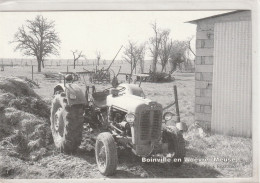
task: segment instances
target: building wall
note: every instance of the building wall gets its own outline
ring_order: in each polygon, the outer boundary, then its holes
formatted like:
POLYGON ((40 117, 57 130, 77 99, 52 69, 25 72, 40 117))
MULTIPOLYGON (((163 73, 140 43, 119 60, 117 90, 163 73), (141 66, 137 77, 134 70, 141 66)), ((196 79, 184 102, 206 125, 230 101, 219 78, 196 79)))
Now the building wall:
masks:
POLYGON ((251 137, 252 127, 252 83, 251 85, 252 77, 252 72, 251 68, 252 64, 252 28, 251 21, 236 21, 234 22, 226 22, 216 23, 214 27, 214 59, 213 74, 212 103, 212 112, 211 131, 214 133, 219 133, 227 135, 236 136, 251 137))
POLYGON ((214 43, 214 24, 218 22, 239 21, 247 20, 251 20, 251 11, 242 11, 240 12, 234 13, 217 17, 196 21, 197 26, 196 41, 196 49, 195 72, 195 121, 208 130, 210 130, 211 126, 212 110, 212 85, 215 83, 212 83, 213 77, 214 43))
POLYGON ((213 67, 213 60, 214 40, 214 23, 208 24, 198 24, 197 28, 196 43, 196 49, 195 72, 195 121, 207 129, 211 128, 210 127, 211 118, 212 102, 212 89, 213 67))

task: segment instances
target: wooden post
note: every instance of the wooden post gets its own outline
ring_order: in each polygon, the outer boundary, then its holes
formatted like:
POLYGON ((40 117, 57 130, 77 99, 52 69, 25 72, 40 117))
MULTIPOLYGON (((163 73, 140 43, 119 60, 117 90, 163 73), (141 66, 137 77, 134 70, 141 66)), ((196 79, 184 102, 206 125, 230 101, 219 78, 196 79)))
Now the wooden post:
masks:
POLYGON ((33 64, 32 66, 32 81, 33 79, 33 64))
POLYGON ((180 115, 179 111, 178 98, 177 91, 177 87, 178 86, 174 85, 174 89, 175 103, 176 108, 177 122, 180 122, 180 115))
MULTIPOLYGON (((89 90, 89 86, 86 85, 85 97, 87 102, 87 106, 88 104, 88 98, 89 90)), ((84 78, 84 77, 83 76, 83 78, 84 78)))
POLYGON ((1 71, 4 71, 3 58, 2 60, 1 71))

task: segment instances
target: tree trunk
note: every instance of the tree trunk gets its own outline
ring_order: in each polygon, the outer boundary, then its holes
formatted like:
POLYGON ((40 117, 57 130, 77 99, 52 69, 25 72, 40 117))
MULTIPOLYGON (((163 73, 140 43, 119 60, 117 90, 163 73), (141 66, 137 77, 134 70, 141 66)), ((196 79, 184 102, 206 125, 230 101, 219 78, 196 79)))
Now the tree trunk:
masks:
POLYGON ((141 60, 140 61, 140 67, 141 73, 144 73, 144 69, 143 62, 145 61, 141 60))
POLYGON ((76 61, 74 59, 74 68, 75 70, 75 65, 76 61))
POLYGON ((157 56, 154 56, 153 62, 152 65, 152 72, 155 73, 156 71, 157 60, 157 56))
POLYGON ((163 72, 163 71, 165 67, 166 66, 162 64, 161 72, 163 72))
POLYGON ((168 63, 164 62, 162 64, 161 72, 165 71, 166 73, 166 64, 168 63))
POLYGON ((172 70, 173 72, 176 71, 177 67, 177 64, 175 63, 173 63, 172 70))
POLYGON ((37 60, 38 64, 38 72, 41 72, 41 60, 37 60))
POLYGON ((155 73, 156 71, 156 65, 155 61, 152 65, 152 73, 155 73))
POLYGON ((129 79, 128 77, 128 82, 130 85, 131 82, 134 69, 135 68, 132 68, 130 74, 129 79))
POLYGON ((42 59, 42 66, 44 69, 44 61, 42 59))

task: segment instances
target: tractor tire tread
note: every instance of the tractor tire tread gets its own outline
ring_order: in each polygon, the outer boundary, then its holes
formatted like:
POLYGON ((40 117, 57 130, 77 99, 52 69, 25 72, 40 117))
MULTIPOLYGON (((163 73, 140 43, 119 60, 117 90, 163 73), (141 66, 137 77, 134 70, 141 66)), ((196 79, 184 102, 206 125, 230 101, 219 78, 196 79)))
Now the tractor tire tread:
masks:
POLYGON ((58 149, 62 152, 69 153, 74 153, 77 149, 81 142, 82 138, 83 123, 84 119, 83 114, 84 113, 82 105, 73 105, 69 107, 65 107, 63 106, 67 106, 63 103, 60 102, 63 101, 64 97, 59 94, 56 94, 52 102, 51 113, 51 127, 53 135, 54 141, 55 142, 55 138, 60 138, 60 142, 56 143, 55 144, 57 149, 58 149), (61 107, 63 111, 62 111, 64 116, 65 115, 63 119, 64 121, 64 132, 62 137, 57 137, 57 134, 55 134, 53 124, 53 116, 59 107, 61 107))

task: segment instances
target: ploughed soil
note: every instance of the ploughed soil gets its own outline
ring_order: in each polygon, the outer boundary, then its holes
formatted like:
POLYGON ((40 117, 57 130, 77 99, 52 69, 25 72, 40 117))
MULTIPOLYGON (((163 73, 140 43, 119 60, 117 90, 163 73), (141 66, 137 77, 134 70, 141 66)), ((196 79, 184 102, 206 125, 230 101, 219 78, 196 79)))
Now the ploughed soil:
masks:
MULTIPOLYGON (((142 83, 142 87, 147 97, 159 102, 164 106, 171 104, 174 100, 173 85, 177 86, 178 92, 181 120, 189 125, 189 131, 184 136, 186 143, 187 152, 185 162, 181 167, 177 168, 167 163, 142 162, 142 159, 135 156, 128 150, 124 149, 118 149, 119 162, 116 174, 109 177, 105 177, 98 172, 93 147, 87 131, 84 131, 82 143, 75 154, 64 154, 59 152, 55 149, 50 131, 49 118, 51 99, 52 101, 53 88, 59 81, 48 79, 41 73, 36 73, 34 77, 39 86, 20 78, 14 77, 6 71, 10 68, 5 68, 4 77, 0 77, 0 177, 4 179, 23 178, 21 179, 36 178, 42 178, 46 179, 55 178, 141 178, 191 178, 242 177, 252 177, 252 140, 247 138, 233 137, 209 134, 206 132, 201 133, 199 129, 194 123, 194 74, 190 73, 177 73, 174 81, 167 83, 142 83)), ((98 84, 97 90, 108 88, 110 84, 98 84)), ((84 90, 84 82, 82 79, 78 83, 84 90)), ((175 112, 174 106, 169 111, 175 112)), ((169 121, 168 125, 173 124, 169 121)))

